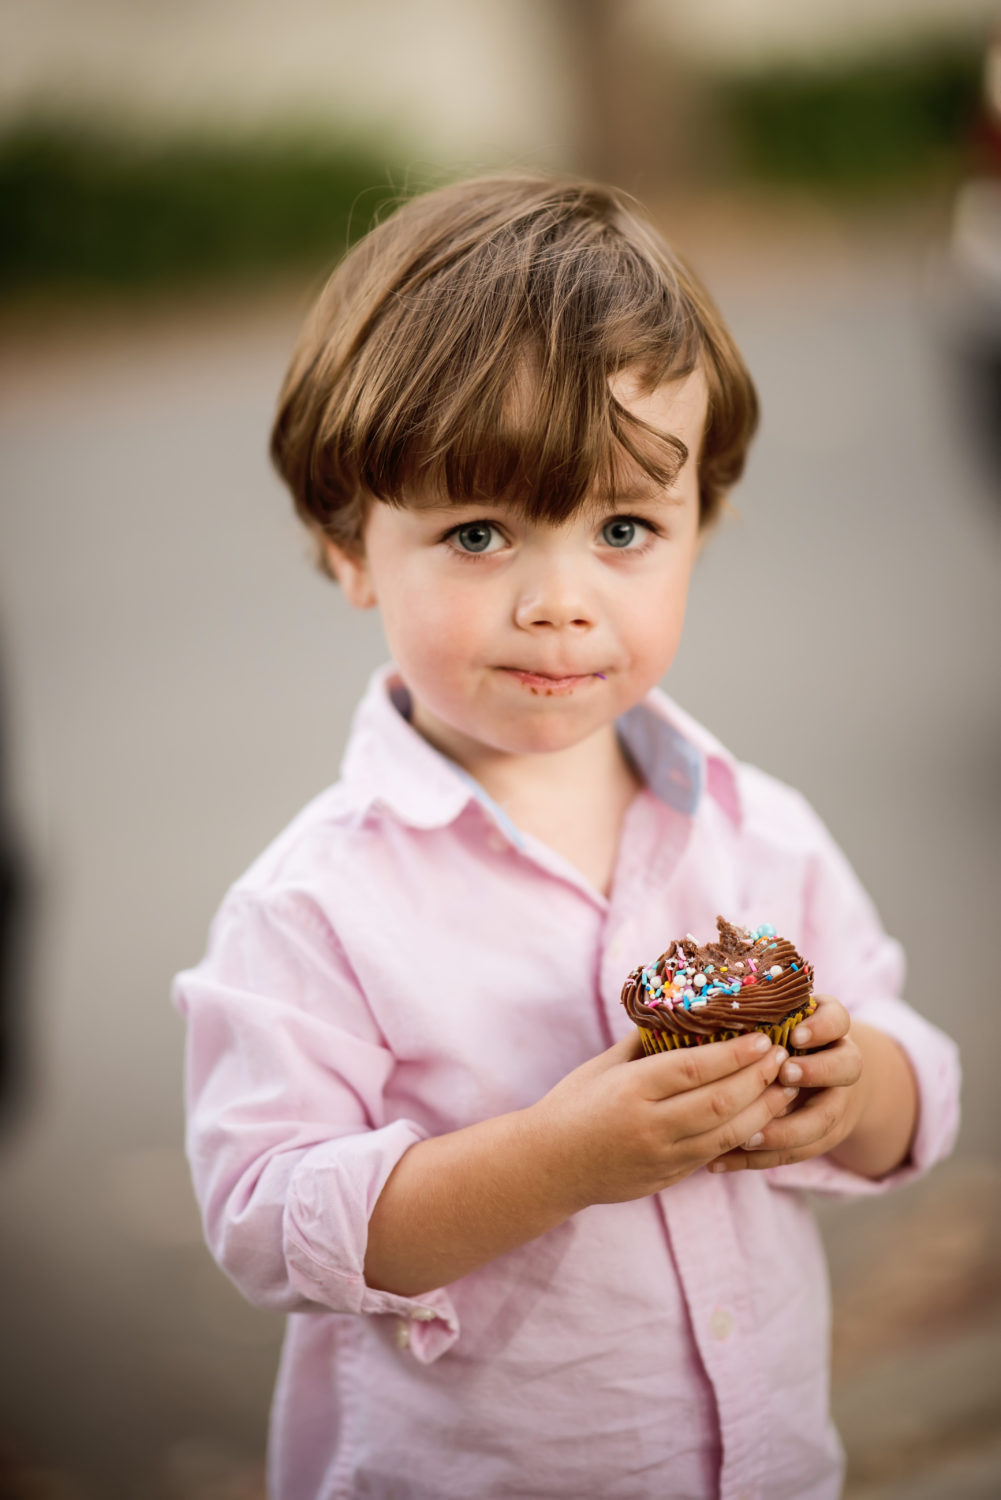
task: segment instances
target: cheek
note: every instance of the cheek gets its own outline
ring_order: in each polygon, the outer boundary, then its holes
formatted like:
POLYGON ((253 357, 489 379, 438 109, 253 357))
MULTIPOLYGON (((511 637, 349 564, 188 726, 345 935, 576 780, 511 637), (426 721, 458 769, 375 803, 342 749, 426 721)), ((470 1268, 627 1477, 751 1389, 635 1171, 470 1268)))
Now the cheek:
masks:
POLYGON ((632 627, 637 635, 646 637, 652 649, 661 635, 677 633, 683 622, 686 608, 690 571, 682 567, 678 567, 638 593, 634 600, 632 627))
POLYGON ((473 654, 484 633, 485 616, 482 593, 422 578, 404 582, 381 600, 384 629, 397 659, 409 658, 415 665, 435 663, 438 668, 459 662, 473 654))
POLYGON ((430 589, 423 591, 416 605, 420 620, 420 630, 425 639, 434 643, 435 649, 445 656, 461 655, 464 649, 473 646, 487 633, 490 618, 485 592, 453 587, 446 589, 430 589))

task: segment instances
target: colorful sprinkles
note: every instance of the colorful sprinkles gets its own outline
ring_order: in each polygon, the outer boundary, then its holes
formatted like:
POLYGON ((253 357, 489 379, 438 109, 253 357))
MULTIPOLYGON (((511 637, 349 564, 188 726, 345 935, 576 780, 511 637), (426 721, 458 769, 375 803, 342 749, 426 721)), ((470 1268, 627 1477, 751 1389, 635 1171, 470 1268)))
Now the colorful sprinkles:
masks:
MULTIPOLYGON (((669 1010, 680 1007, 687 1011, 705 1006, 715 996, 739 996, 743 988, 778 978, 784 971, 777 962, 761 969, 749 952, 746 957, 746 971, 744 961, 734 961, 731 966, 721 965, 718 972, 710 962, 706 964, 703 971, 696 971, 684 948, 685 941, 698 948, 697 940, 689 933, 676 944, 675 953, 664 961, 663 973, 652 967, 643 967, 633 972, 645 993, 646 1004, 653 1007, 663 1006, 669 1010)), ((763 924, 753 929, 742 929, 742 936, 758 950, 758 958, 777 947, 775 926, 763 924)), ((732 999, 731 1009, 740 1009, 740 1000, 732 999)), ((799 965, 793 963, 790 967, 799 973, 799 965)))

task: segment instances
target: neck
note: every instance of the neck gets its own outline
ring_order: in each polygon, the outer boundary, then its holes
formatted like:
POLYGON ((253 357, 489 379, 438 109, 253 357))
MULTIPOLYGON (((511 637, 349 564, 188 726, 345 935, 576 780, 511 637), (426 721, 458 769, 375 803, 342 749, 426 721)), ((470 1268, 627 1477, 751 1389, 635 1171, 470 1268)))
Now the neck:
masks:
POLYGON ((483 745, 455 745, 438 743, 437 738, 421 730, 429 740, 464 767, 479 783, 495 802, 514 817, 518 810, 596 799, 596 789, 624 788, 634 791, 642 784, 618 738, 613 724, 572 747, 546 754, 516 755, 493 750, 483 745))

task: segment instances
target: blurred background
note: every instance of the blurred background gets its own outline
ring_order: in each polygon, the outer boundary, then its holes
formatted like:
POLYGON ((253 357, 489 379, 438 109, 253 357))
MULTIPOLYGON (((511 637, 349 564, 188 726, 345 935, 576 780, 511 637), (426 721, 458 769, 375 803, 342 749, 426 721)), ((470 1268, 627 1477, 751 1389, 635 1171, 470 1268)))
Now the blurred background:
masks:
POLYGON ((977 0, 439 0, 197 0, 0 1, 0 777, 0 1495, 17 1500, 263 1500, 263 1436, 282 1323, 243 1304, 204 1251, 182 1152, 181 1025, 166 998, 172 972, 197 960, 222 891, 307 798, 335 778, 353 704, 384 651, 375 620, 353 614, 317 573, 265 453, 270 414, 299 323, 327 268, 389 202, 460 173, 502 166, 574 168, 629 188, 709 282, 758 379, 765 417, 747 477, 700 566, 685 644, 666 687, 738 752, 799 786, 822 812, 910 955, 910 1000, 958 1037, 966 1064, 965 1125, 955 1157, 923 1183, 874 1203, 819 1207, 835 1282, 835 1409, 848 1450, 850 1500, 968 1500, 1001 1494, 1001 1164, 997 1155, 999 1008, 989 963, 999 899, 1001 327, 1001 66, 997 6, 977 0), (776 715, 757 684, 761 675, 792 685, 800 712, 776 715))

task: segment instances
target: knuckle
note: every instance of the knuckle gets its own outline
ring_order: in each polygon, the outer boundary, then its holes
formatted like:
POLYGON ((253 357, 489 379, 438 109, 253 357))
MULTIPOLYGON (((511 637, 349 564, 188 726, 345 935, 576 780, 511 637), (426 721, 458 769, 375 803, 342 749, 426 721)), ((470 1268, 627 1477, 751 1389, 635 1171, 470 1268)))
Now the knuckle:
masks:
POLYGON ((700 1072, 698 1059, 693 1053, 691 1049, 681 1049, 680 1062, 681 1075, 684 1082, 694 1086, 700 1081, 700 1072))
POLYGON ((725 1089, 715 1089, 710 1096, 710 1108, 715 1118, 722 1121, 726 1120, 733 1114, 733 1103, 729 1092, 725 1089))

